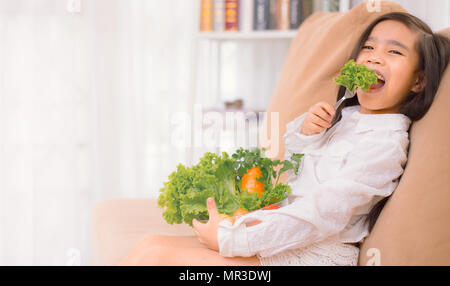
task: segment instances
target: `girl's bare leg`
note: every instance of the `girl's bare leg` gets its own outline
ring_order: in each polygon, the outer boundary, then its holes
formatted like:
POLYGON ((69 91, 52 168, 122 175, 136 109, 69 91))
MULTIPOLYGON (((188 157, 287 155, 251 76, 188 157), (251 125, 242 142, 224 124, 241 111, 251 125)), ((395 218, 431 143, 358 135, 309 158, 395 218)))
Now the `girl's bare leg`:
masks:
POLYGON ((198 265, 241 265, 245 266, 254 265, 260 265, 258 257, 248 257, 250 258, 241 257, 227 258, 222 256, 217 252, 209 249, 199 242, 196 236, 183 237, 175 236, 155 236, 151 235, 145 237, 139 241, 129 254, 119 265, 187 265, 191 266, 198 265))
POLYGON ((140 258, 135 265, 143 265, 154 266, 158 265, 163 266, 260 266, 259 260, 256 256, 250 257, 233 257, 231 258, 223 257, 216 251, 205 248, 173 248, 165 246, 156 246, 149 249, 140 258))
POLYGON ((199 242, 196 236, 170 236, 152 235, 148 235, 139 240, 136 244, 124 259, 118 265, 132 265, 136 263, 145 252, 149 249, 156 246, 177 247, 198 248, 196 247, 205 248, 205 246, 199 242))

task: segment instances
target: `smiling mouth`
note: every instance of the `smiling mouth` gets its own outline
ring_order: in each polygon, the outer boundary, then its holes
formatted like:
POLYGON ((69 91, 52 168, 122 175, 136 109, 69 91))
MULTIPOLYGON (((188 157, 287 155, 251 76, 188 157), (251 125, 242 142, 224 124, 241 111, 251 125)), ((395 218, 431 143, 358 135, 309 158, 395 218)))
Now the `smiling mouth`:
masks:
POLYGON ((375 92, 381 90, 385 85, 385 81, 384 81, 380 79, 378 79, 377 83, 371 85, 370 90, 369 88, 368 92, 375 92))

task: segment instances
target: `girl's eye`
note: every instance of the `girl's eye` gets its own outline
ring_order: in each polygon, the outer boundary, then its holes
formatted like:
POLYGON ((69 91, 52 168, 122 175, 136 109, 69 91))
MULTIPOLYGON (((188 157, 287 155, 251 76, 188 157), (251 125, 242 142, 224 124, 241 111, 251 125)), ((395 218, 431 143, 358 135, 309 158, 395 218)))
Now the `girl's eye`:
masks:
MULTIPOLYGON (((396 50, 391 50, 388 52, 393 52, 399 55, 401 55, 403 54, 396 50)), ((371 46, 363 46, 362 49, 373 49, 373 47, 371 46)))
POLYGON ((392 52, 396 53, 400 55, 403 55, 401 53, 395 50, 391 50, 390 52, 392 52))

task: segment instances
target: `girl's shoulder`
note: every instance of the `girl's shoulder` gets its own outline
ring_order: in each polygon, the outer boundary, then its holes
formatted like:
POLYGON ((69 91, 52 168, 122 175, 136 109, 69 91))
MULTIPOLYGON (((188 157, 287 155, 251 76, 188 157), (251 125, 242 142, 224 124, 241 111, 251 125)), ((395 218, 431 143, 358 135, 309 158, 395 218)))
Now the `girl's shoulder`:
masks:
POLYGON ((385 133, 396 134, 400 134, 407 135, 409 131, 411 124, 411 120, 406 116, 402 114, 360 114, 359 112, 353 114, 357 119, 356 129, 356 133, 360 133, 372 131, 378 133, 378 132, 385 133))
POLYGON ((397 113, 375 114, 362 114, 360 111, 361 105, 355 105, 342 108, 342 115, 344 119, 352 118, 354 123, 356 120, 356 129, 357 133, 365 132, 370 131, 384 131, 389 132, 394 131, 402 133, 408 133, 410 127, 412 123, 410 118, 403 114, 397 113))
POLYGON ((386 149, 402 150, 406 155, 408 152, 410 142, 409 135, 407 131, 387 129, 379 130, 371 130, 360 134, 359 138, 355 140, 354 144, 354 148, 360 150, 370 149, 377 150, 381 153, 386 149))

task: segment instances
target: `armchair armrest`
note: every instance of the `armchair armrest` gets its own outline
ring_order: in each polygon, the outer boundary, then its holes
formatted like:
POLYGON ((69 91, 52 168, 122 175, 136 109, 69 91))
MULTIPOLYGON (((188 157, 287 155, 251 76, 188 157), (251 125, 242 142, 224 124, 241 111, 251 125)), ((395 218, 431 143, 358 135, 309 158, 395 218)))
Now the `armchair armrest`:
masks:
POLYGON ((178 225, 168 225, 162 216, 163 209, 158 208, 156 199, 113 199, 100 202, 94 206, 92 214, 92 257, 90 265, 116 265, 124 257, 125 257, 139 239, 150 234, 182 236, 195 235, 192 229, 186 224, 178 225))

